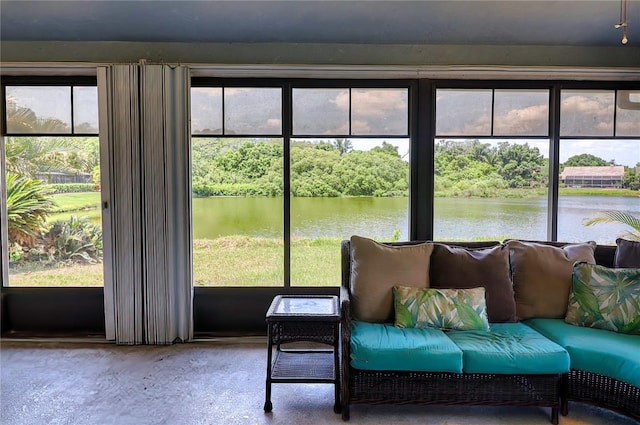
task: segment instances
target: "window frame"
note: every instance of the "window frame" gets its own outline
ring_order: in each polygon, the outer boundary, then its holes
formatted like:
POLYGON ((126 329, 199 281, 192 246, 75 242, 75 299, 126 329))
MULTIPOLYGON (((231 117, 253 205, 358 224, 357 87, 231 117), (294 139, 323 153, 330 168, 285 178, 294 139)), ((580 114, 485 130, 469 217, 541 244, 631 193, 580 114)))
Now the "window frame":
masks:
POLYGON ((98 137, 99 132, 93 133, 75 132, 74 113, 74 87, 97 87, 97 80, 95 77, 77 76, 79 77, 3 77, 1 90, 2 96, 2 100, 0 108, 1 114, 2 136, 7 137, 98 137), (38 86, 49 87, 70 87, 70 133, 65 133, 27 132, 28 133, 9 132, 7 128, 6 97, 6 87, 34 87, 38 86))
MULTIPOLYGON (((413 149, 412 126, 417 120, 411 115, 416 108, 412 108, 412 99, 416 97, 415 93, 417 85, 415 80, 356 80, 342 79, 330 80, 284 79, 276 78, 265 79, 243 78, 239 79, 200 77, 192 77, 191 88, 208 87, 222 87, 224 96, 224 88, 273 88, 278 87, 282 89, 282 135, 227 135, 223 134, 209 135, 191 134, 191 138, 199 138, 203 137, 218 138, 257 137, 281 138, 283 142, 283 189, 284 215, 283 219, 284 263, 284 281, 282 286, 276 288, 296 291, 297 286, 291 286, 291 162, 291 145, 292 139, 306 138, 335 138, 350 137, 366 139, 367 138, 410 139, 410 149, 413 149), (407 89, 408 102, 407 109, 408 134, 400 136, 353 135, 293 135, 293 90, 298 88, 307 89, 348 89, 351 94, 351 89, 358 89, 367 88, 372 89, 403 88, 407 89)), ((349 129, 351 129, 351 107, 349 113, 349 129)), ((410 219, 408 231, 411 235, 411 221, 410 219)), ((224 99, 222 112, 224 121, 224 99)), ((412 197, 410 188, 410 203, 412 197)))
MULTIPOLYGON (((547 241, 557 241, 558 231, 558 201, 560 181, 559 170, 560 143, 561 139, 628 139, 632 140, 640 138, 636 136, 606 136, 590 137, 580 136, 560 137, 561 103, 561 90, 614 90, 616 94, 614 101, 614 135, 616 126, 615 115, 617 91, 622 90, 638 90, 637 83, 630 81, 578 81, 556 80, 543 81, 537 80, 446 80, 433 80, 431 85, 432 89, 432 108, 430 112, 432 131, 431 136, 431 155, 429 159, 430 175, 434 174, 434 147, 436 139, 435 127, 436 123, 435 99, 437 89, 549 89, 549 136, 480 136, 486 139, 538 139, 549 139, 549 160, 547 224, 547 241)), ((434 189, 432 184, 430 189, 431 199, 422 201, 431 205, 430 223, 426 223, 427 227, 419 233, 426 236, 420 239, 433 240, 433 197, 434 189)), ((461 136, 467 139, 474 136, 461 136)), ((492 133, 493 131, 493 117, 492 119, 492 133)), ((451 138, 455 136, 445 136, 451 138)))
MULTIPOLYGON (((0 261, 0 270, 2 274, 2 284, 0 284, 0 308, 1 334, 18 337, 36 335, 91 336, 105 338, 104 287, 13 287, 3 285, 8 277, 8 251, 3 248, 0 261)), ((0 140, 1 159, 0 175, 2 192, 0 195, 2 246, 5 247, 7 231, 6 218, 6 196, 5 137, 98 137, 98 133, 73 133, 73 121, 70 133, 6 133, 6 86, 97 86, 97 76, 3 76, 1 84, 2 101, 0 103, 0 140)), ((73 108, 71 111, 73 120, 73 108)))

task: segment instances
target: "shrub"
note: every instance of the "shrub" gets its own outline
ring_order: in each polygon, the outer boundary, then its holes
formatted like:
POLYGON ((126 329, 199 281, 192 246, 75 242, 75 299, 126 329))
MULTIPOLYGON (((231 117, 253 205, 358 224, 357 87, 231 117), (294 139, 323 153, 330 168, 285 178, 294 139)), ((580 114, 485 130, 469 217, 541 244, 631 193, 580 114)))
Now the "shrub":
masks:
POLYGON ((276 196, 281 195, 281 191, 278 188, 271 184, 257 184, 249 183, 227 184, 221 183, 223 184, 192 184, 192 191, 195 196, 203 197, 220 196, 276 196))
POLYGON ((96 184, 92 183, 68 183, 62 184, 59 183, 55 184, 49 184, 45 186, 50 188, 53 193, 70 193, 85 192, 96 191, 96 184))
POLYGON ((58 221, 54 222, 49 230, 44 236, 44 246, 49 258, 50 262, 73 262, 96 263, 102 260, 103 247, 102 232, 100 226, 93 224, 85 217, 79 217, 72 215, 68 221, 58 221))

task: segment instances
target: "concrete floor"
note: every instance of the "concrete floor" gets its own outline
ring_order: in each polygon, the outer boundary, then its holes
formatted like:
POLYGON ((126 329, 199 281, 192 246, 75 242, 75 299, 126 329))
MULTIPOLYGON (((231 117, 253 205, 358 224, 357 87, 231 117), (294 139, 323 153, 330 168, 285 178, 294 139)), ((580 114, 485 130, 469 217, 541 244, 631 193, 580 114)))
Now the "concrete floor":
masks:
MULTIPOLYGON (((125 347, 104 343, 47 341, 43 342, 2 340, 0 347, 0 423, 8 425, 38 425, 61 424, 77 425, 218 424, 283 424, 290 425, 321 424, 342 424, 340 416, 333 413, 333 388, 329 385, 311 384, 274 384, 272 394, 273 412, 268 414, 263 412, 266 357, 266 344, 260 339, 247 338, 150 347, 146 346, 125 347)), ((352 406, 350 424, 412 424, 449 425, 464 424, 549 425, 549 409, 533 407, 519 408, 438 406, 357 406, 352 406)), ((635 425, 634 420, 597 408, 571 403, 569 416, 560 418, 561 425, 635 425)))

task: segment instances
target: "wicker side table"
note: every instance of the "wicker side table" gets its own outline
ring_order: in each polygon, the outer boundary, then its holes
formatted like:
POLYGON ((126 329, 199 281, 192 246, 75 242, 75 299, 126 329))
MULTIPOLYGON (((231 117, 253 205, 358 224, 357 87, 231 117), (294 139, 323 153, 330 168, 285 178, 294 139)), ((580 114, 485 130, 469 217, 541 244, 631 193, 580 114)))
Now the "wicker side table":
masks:
POLYGON ((272 411, 271 388, 272 383, 332 383, 335 388, 334 413, 340 413, 339 391, 340 387, 339 368, 339 337, 340 315, 337 296, 316 296, 278 295, 274 299, 266 315, 268 348, 267 359, 266 390, 264 409, 266 413, 272 411), (283 348, 282 344, 294 342, 309 342, 327 344, 327 349, 303 349, 283 348))

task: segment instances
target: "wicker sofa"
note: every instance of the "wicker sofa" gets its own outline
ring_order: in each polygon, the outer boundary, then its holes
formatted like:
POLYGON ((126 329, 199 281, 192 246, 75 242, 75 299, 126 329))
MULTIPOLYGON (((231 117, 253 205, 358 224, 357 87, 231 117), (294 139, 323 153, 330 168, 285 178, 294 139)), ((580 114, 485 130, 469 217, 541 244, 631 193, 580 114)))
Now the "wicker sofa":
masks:
MULTIPOLYGON (((342 269, 342 282, 340 295, 342 319, 341 326, 341 407, 343 420, 349 420, 351 404, 410 404, 543 406, 551 409, 551 423, 558 424, 559 413, 568 414, 568 401, 586 402, 614 410, 636 419, 640 419, 640 389, 636 381, 623 380, 604 374, 599 370, 584 370, 571 368, 560 373, 555 368, 553 373, 482 373, 462 371, 462 373, 435 370, 395 370, 363 368, 352 353, 352 330, 358 329, 359 318, 355 318, 354 297, 352 282, 354 255, 350 240, 344 240, 341 247, 342 269)), ((593 253, 596 264, 613 268, 616 247, 597 245, 593 253)), ((444 246, 463 248, 470 251, 488 249, 502 245, 496 241, 486 242, 438 242, 444 246)), ((545 329, 530 325, 540 334, 562 346, 565 341, 545 329)), ((636 374, 640 372, 640 355, 625 353, 627 365, 631 362, 636 374)), ((401 247, 421 244, 423 242, 397 242, 383 244, 389 247, 401 247)), ((593 331, 605 336, 617 333, 595 329, 574 327, 584 332, 593 331)), ((638 348, 640 354, 640 335, 629 335, 632 346, 638 348)), ((565 244, 551 242, 541 242, 546 245, 561 247, 565 244)), ((555 321, 564 323, 564 319, 545 319, 553 325, 555 321)), ((570 347, 564 347, 570 357, 575 354, 570 347)), ((372 326, 389 326, 389 324, 375 324, 372 326)), ((522 322, 529 327, 528 322, 536 319, 522 322)))

